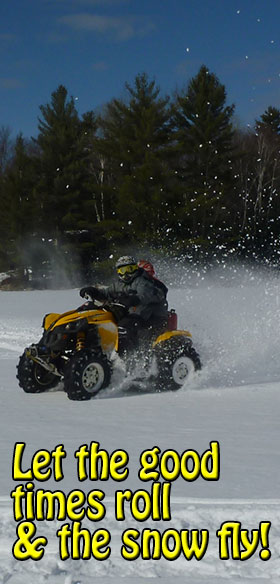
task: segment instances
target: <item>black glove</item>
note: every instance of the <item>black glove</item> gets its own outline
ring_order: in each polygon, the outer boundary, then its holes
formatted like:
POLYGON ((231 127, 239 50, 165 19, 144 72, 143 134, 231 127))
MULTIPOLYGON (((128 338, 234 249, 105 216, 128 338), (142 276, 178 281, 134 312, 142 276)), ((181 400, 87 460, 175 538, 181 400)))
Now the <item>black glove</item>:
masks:
POLYGON ((101 301, 105 299, 104 293, 102 293, 102 292, 99 288, 93 287, 87 286, 89 287, 83 287, 80 291, 80 295, 83 299, 86 295, 93 299, 99 300, 101 301))
POLYGON ((109 303, 105 305, 105 308, 112 313, 115 318, 117 322, 117 323, 124 318, 125 315, 126 317, 127 312, 127 308, 122 305, 123 304, 113 303, 109 303))
POLYGON ((139 305, 140 301, 139 297, 138 297, 136 292, 132 291, 128 294, 124 294, 119 296, 118 301, 121 305, 122 303, 126 308, 133 307, 139 305))

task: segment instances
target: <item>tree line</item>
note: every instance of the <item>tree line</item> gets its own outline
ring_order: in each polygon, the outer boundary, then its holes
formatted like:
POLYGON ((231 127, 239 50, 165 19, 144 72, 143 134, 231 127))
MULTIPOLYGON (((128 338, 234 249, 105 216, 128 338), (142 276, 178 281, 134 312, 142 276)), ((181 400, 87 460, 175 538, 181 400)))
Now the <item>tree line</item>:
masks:
POLYGON ((146 247, 174 254, 210 257, 218 253, 260 257, 277 260, 280 249, 280 110, 270 105, 251 130, 237 128, 234 123, 234 105, 228 105, 225 86, 204 64, 183 90, 175 92, 173 96, 162 96, 155 80, 143 73, 137 75, 132 85, 126 84, 124 97, 113 99, 103 107, 101 112, 89 111, 80 116, 66 88, 62 84, 52 93, 50 103, 40 106, 37 137, 27 140, 21 133, 12 142, 9 129, 3 125, 0 131, 0 195, 1 199, 0 234, 0 270, 44 270, 52 258, 64 257, 70 272, 80 266, 85 277, 97 262, 105 262, 119 250, 146 247))

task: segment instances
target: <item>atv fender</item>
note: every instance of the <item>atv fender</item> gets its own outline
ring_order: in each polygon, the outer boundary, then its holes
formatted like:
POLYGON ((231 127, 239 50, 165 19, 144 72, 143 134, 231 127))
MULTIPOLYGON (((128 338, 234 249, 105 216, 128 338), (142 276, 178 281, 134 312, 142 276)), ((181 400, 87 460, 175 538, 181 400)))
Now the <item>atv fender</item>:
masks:
POLYGON ((50 314, 46 314, 43 320, 43 324, 42 325, 45 330, 46 330, 61 316, 59 313, 48 313, 50 314))
POLYGON ((168 331, 164 333, 157 337, 153 344, 153 348, 162 342, 170 339, 171 338, 178 336, 182 336, 190 338, 192 337, 191 333, 189 331, 181 330, 177 330, 173 331, 168 331))

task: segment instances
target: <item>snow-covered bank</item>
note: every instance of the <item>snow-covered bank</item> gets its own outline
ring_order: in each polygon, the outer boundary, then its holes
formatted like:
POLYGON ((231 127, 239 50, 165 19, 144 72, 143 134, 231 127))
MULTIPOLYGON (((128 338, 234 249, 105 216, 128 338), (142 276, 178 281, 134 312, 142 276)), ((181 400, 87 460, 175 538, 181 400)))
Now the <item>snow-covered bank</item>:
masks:
POLYGON ((79 304, 78 290, 1 293, 0 362, 1 419, 0 528, 0 581, 11 584, 28 583, 66 584, 114 581, 130 578, 137 584, 148 578, 160 578, 164 583, 174 578, 179 582, 207 583, 280 582, 280 458, 279 454, 280 370, 279 358, 280 334, 279 279, 258 274, 251 280, 240 275, 233 281, 225 275, 224 281, 214 276, 199 280, 197 284, 169 291, 170 304, 178 309, 180 326, 189 328, 193 334, 194 345, 199 349, 204 367, 191 386, 176 392, 131 394, 116 373, 110 387, 86 404, 71 402, 61 390, 38 395, 27 395, 18 387, 15 376, 18 357, 26 345, 39 339, 43 314, 52 311, 63 311, 79 304), (94 524, 85 519, 82 525, 92 531, 103 527, 111 532, 111 556, 103 562, 94 559, 62 561, 59 557, 56 531, 61 525, 60 521, 43 522, 38 524, 38 535, 48 537, 48 543, 43 560, 36 562, 31 560, 20 562, 12 557, 11 548, 16 539, 16 523, 12 516, 12 501, 9 494, 17 485, 12 479, 12 456, 15 442, 26 442, 23 463, 26 469, 37 449, 53 450, 57 444, 63 444, 68 457, 63 461, 64 479, 58 483, 51 479, 37 487, 69 492, 73 489, 102 489, 105 494, 106 516, 103 521, 94 524), (114 514, 114 496, 116 489, 151 489, 151 483, 141 483, 138 477, 139 459, 142 451, 158 446, 162 452, 168 448, 180 454, 191 448, 202 454, 212 441, 218 441, 220 448, 220 480, 208 482, 201 477, 191 483, 179 478, 173 482, 171 493, 171 521, 137 522, 128 511, 125 521, 116 521, 114 514), (203 559, 187 561, 182 554, 176 561, 158 560, 124 560, 120 555, 122 531, 133 526, 141 532, 144 528, 184 530, 204 529, 209 531, 209 544, 203 559), (111 454, 117 448, 129 453, 129 476, 123 483, 78 481, 74 453, 80 446, 97 442, 111 454), (219 543, 216 532, 225 521, 241 522, 243 529, 258 529, 260 522, 271 522, 269 533, 270 560, 264 562, 259 556, 262 546, 260 542, 253 556, 245 561, 219 559, 219 543))

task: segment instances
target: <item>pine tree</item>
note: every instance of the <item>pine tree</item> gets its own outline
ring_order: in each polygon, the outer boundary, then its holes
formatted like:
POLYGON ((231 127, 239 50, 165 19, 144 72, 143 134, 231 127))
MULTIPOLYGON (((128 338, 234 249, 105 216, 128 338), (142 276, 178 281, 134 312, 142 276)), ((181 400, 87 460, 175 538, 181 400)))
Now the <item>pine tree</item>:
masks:
POLYGON ((227 226, 223 202, 225 194, 231 185, 231 173, 233 150, 232 140, 233 136, 232 118, 234 106, 226 106, 226 94, 225 87, 219 82, 218 78, 203 65, 196 76, 190 80, 187 90, 178 94, 174 107, 173 123, 174 127, 174 137, 176 141, 175 152, 178 161, 177 166, 179 180, 178 197, 178 207, 183 230, 190 238, 211 239, 213 234, 217 237, 227 226))
POLYGON ((280 110, 274 107, 269 106, 267 110, 261 116, 261 120, 257 120, 256 125, 257 130, 261 131, 265 131, 267 130, 274 134, 280 135, 280 110))
POLYGON ((40 179, 36 190, 39 203, 41 207, 42 230, 58 238, 68 228, 75 228, 76 216, 79 212, 83 190, 84 168, 83 161, 84 157, 82 135, 83 127, 76 110, 73 97, 69 98, 65 87, 61 85, 52 95, 50 104, 40 106, 42 117, 38 124, 39 133, 36 141, 40 150, 40 155, 38 161, 40 172, 40 179))
POLYGON ((2 125, 0 129, 0 178, 5 172, 5 170, 8 163, 11 157, 12 150, 11 131, 9 127, 8 126, 4 126, 2 125))
POLYGON ((108 104, 101 120, 103 138, 99 144, 105 160, 105 169, 111 188, 114 217, 120 220, 127 237, 142 237, 153 234, 155 237, 165 218, 166 213, 165 202, 166 196, 165 192, 168 187, 168 167, 166 163, 166 153, 170 137, 168 98, 160 98, 160 88, 144 73, 136 76, 133 87, 126 83, 127 100, 115 99, 108 104))
POLYGON ((27 234, 33 232, 35 227, 34 204, 34 186, 38 177, 35 175, 34 161, 28 150, 28 145, 24 139, 22 134, 19 134, 16 139, 13 158, 7 171, 6 186, 7 194, 10 204, 10 225, 12 236, 17 236, 21 239, 27 234))
POLYGON ((6 270, 13 262, 11 256, 11 252, 14 248, 13 241, 14 233, 11 232, 10 223, 10 203, 6 185, 7 181, 7 171, 13 155, 13 143, 11 139, 11 130, 6 126, 2 126, 0 129, 0 201, 1 205, 0 224, 0 269, 6 270))
POLYGON ((16 138, 12 155, 5 169, 3 209, 4 226, 1 231, 6 234, 6 247, 10 260, 15 266, 24 268, 24 249, 28 240, 34 233, 36 223, 34 199, 34 188, 37 178, 34 165, 34 160, 30 148, 31 146, 20 133, 16 138))

